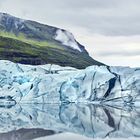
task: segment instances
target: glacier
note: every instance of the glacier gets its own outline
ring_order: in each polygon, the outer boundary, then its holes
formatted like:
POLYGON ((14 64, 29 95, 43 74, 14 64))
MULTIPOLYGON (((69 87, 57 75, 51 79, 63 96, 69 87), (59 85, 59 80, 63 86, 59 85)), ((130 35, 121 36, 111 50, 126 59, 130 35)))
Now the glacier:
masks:
POLYGON ((19 103, 75 103, 86 103, 101 104, 113 106, 123 106, 127 105, 140 106, 140 68, 119 67, 99 66, 92 66, 85 68, 87 69, 80 70, 70 67, 63 67, 56 65, 49 64, 36 66, 26 65, 15 63, 5 60, 0 60, 0 105, 5 106, 11 106, 15 105, 19 103))
POLYGON ((140 132, 140 68, 136 68, 107 66, 92 66, 85 68, 87 69, 80 70, 70 67, 63 67, 56 65, 49 64, 36 66, 20 64, 5 60, 0 60, 0 132, 0 137, 4 139, 10 136, 14 139, 17 139, 17 135, 19 135, 19 139, 22 137, 23 133, 27 131, 31 133, 38 132, 42 133, 34 135, 36 137, 46 135, 51 132, 53 134, 69 132, 82 135, 93 138, 99 137, 103 138, 107 137, 114 138, 121 137, 125 138, 132 137, 140 137, 139 130, 140 132))

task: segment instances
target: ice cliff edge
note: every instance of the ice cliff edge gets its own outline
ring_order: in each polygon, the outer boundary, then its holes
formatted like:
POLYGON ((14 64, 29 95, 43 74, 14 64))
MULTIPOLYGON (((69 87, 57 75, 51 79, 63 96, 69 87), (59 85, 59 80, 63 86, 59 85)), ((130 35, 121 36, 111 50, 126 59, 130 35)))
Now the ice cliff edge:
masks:
POLYGON ((51 65, 51 64, 35 66, 28 65, 24 65, 11 62, 10 61, 0 60, 0 104, 9 105, 13 105, 19 103, 71 103, 69 102, 78 103, 80 102, 85 103, 96 103, 114 105, 122 103, 125 104, 129 104, 140 105, 140 68, 118 67, 96 66, 92 66, 85 68, 87 69, 80 70, 70 67, 61 67, 57 65, 51 65))

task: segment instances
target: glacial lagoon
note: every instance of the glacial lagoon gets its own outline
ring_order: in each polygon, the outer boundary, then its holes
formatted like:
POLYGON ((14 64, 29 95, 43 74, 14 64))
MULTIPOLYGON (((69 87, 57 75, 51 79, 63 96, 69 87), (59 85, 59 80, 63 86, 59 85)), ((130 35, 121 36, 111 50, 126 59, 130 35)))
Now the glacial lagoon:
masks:
POLYGON ((62 140, 66 138, 68 139, 72 138, 75 139, 79 138, 85 140, 89 140, 93 138, 108 138, 112 139, 117 138, 140 138, 140 109, 133 106, 114 107, 108 106, 101 106, 90 104, 65 104, 61 105, 55 104, 37 104, 39 105, 31 104, 23 104, 21 105, 17 104, 16 106, 12 106, 7 108, 2 106, 0 109, 0 136, 1 140, 30 140, 34 139, 41 140, 52 139, 57 138, 62 140))

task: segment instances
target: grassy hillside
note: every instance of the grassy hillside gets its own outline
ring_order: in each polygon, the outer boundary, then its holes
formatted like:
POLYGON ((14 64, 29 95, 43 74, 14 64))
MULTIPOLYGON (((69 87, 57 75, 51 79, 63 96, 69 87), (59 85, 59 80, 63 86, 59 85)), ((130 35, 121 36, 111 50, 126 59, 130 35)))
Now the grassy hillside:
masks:
POLYGON ((36 41, 38 40, 28 38, 27 40, 27 38, 23 33, 19 33, 18 35, 13 34, 13 33, 2 31, 0 31, 0 36, 3 37, 16 40, 21 41, 25 43, 31 44, 37 46, 45 46, 53 48, 56 48, 63 49, 62 46, 57 45, 54 43, 47 41, 36 41))
POLYGON ((47 25, 42 24, 34 21, 26 20, 21 19, 10 15, 5 13, 0 13, 0 59, 5 59, 24 64, 29 64, 34 65, 52 63, 50 64, 55 64, 63 66, 70 66, 75 67, 80 69, 92 65, 104 65, 101 63, 96 61, 92 58, 89 55, 84 46, 77 42, 74 38, 73 34, 63 29, 59 29, 59 28, 47 25), (62 36, 62 41, 60 38, 59 42, 56 38, 57 35, 58 37, 57 31, 60 31, 58 36, 62 36), (74 49, 72 43, 76 44, 79 49, 74 49), (65 46, 63 42, 64 40, 67 42, 65 46))
POLYGON ((102 64, 94 60, 90 57, 88 56, 87 58, 87 54, 83 53, 73 50, 68 50, 58 45, 49 42, 39 41, 28 39, 23 35, 21 34, 18 36, 15 35, 11 33, 1 32, 0 33, 0 59, 12 60, 10 61, 26 64, 30 64, 34 65, 50 63, 53 64, 57 64, 63 66, 70 66, 78 68, 84 68, 90 65, 96 64, 99 65, 102 64))

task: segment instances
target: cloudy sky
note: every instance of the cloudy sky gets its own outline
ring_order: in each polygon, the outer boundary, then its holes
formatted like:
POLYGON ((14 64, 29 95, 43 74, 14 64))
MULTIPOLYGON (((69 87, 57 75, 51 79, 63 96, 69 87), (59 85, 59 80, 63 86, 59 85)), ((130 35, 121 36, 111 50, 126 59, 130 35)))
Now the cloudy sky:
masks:
POLYGON ((29 19, 66 29, 73 33, 78 41, 86 47, 92 57, 109 65, 120 65, 136 67, 140 66, 140 5, 140 0, 0 0, 0 11, 8 13, 25 19, 29 19))

